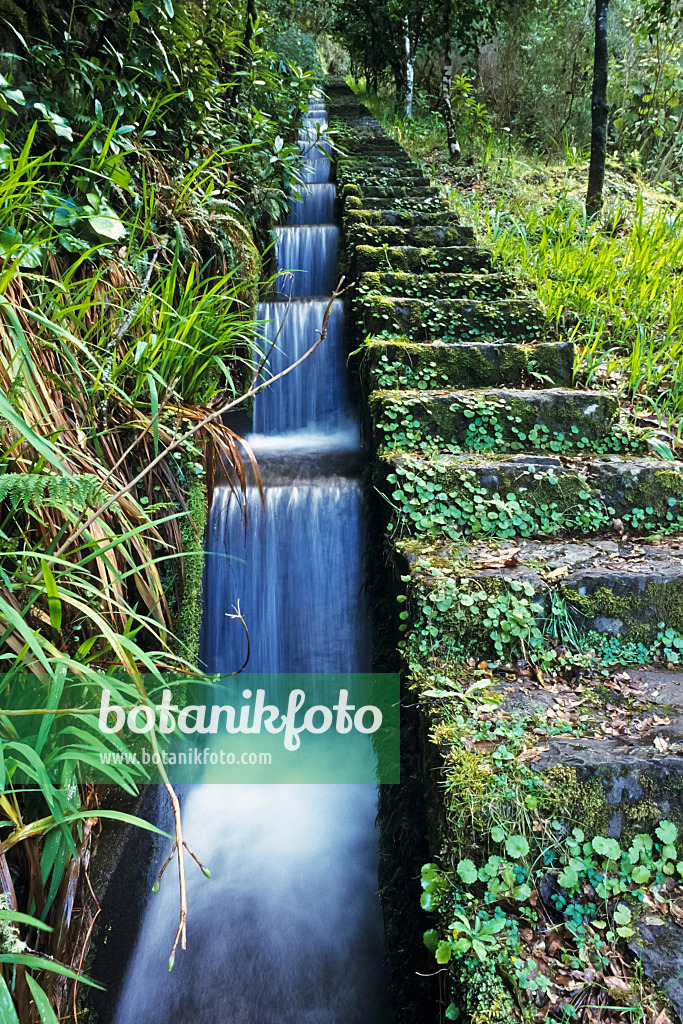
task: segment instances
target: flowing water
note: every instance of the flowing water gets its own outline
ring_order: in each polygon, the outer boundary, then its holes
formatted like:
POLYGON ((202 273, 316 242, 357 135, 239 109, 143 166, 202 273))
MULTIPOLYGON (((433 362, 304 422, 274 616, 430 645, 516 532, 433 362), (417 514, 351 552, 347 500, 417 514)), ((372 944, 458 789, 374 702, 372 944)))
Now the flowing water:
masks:
MULTIPOLYGON (((125 1024, 390 1024, 383 964, 383 930, 377 887, 376 787, 369 785, 275 785, 195 786, 183 794, 184 831, 189 842, 213 871, 210 882, 188 864, 188 951, 179 953, 171 976, 165 967, 177 920, 177 891, 173 878, 166 878, 160 894, 150 901, 113 1021, 125 1024)), ((249 489, 246 537, 240 508, 225 485, 216 489, 208 527, 202 655, 209 672, 231 672, 245 661, 246 639, 240 623, 226 615, 238 601, 251 635, 250 672, 361 672, 371 670, 369 615, 363 595, 362 561, 365 533, 362 493, 350 467, 358 464, 359 432, 347 402, 342 303, 333 303, 326 340, 299 369, 256 397, 251 440, 266 484, 263 508, 253 487, 249 489)), ((273 375, 304 353, 314 342, 335 282, 338 229, 331 223, 334 186, 329 184, 328 142, 315 140, 326 119, 323 103, 315 102, 301 131, 300 146, 310 152, 308 184, 286 227, 278 229, 277 261, 281 269, 295 269, 292 304, 283 323, 286 301, 264 302, 260 309, 269 344, 281 329, 267 368, 273 375)))

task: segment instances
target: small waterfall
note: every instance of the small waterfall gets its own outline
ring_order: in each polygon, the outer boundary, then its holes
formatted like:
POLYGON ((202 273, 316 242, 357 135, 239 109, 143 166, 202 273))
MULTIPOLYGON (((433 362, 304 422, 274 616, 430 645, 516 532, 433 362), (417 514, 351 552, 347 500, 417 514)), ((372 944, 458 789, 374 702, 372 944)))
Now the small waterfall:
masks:
MULTIPOLYGON (((341 429, 347 421, 346 370, 343 348, 343 302, 336 299, 332 306, 325 340, 296 370, 271 387, 263 390, 254 400, 254 433, 271 435, 299 430, 313 429, 329 433, 341 429)), ((316 340, 329 300, 321 299, 313 301, 273 302, 260 304, 260 317, 266 321, 264 343, 267 349, 280 331, 276 345, 268 360, 268 376, 277 374, 304 354, 316 340)))
POLYGON ((333 210, 336 193, 336 186, 329 184, 312 183, 300 190, 301 200, 293 196, 290 202, 290 225, 317 225, 331 223, 333 219, 333 210))
POLYGON ((245 660, 246 642, 242 625, 224 614, 239 598, 241 610, 251 629, 250 672, 345 672, 370 670, 368 616, 362 590, 362 565, 356 554, 364 549, 364 525, 361 494, 357 481, 339 477, 324 481, 301 481, 291 486, 267 486, 263 508, 254 489, 247 495, 248 527, 245 537, 240 507, 226 486, 217 490, 210 516, 206 570, 214 593, 222 595, 221 601, 207 594, 204 627, 204 659, 216 672, 228 672, 245 660))
POLYGON ((302 173, 302 177, 306 183, 325 183, 329 181, 331 165, 329 157, 318 157, 309 159, 302 173))
MULTIPOLYGON (((276 228, 278 270, 294 270, 291 286, 293 296, 301 297, 331 295, 337 282, 336 259, 339 230, 334 224, 307 224, 299 226, 286 226, 276 228)), ((289 292, 290 282, 280 288, 289 292)))
POLYGON ((214 873, 210 883, 197 871, 188 871, 188 951, 179 954, 171 976, 165 965, 177 915, 177 891, 170 876, 151 902, 115 1021, 119 1024, 383 1024, 391 1020, 382 1001, 385 987, 378 971, 377 951, 382 949, 382 925, 377 900, 377 848, 372 824, 376 809, 376 792, 373 786, 229 786, 194 786, 184 804, 184 829, 214 873))
POLYGON ((332 143, 327 139, 320 139, 316 142, 306 137, 298 139, 298 145, 303 154, 309 159, 319 158, 327 155, 328 157, 332 152, 332 143))

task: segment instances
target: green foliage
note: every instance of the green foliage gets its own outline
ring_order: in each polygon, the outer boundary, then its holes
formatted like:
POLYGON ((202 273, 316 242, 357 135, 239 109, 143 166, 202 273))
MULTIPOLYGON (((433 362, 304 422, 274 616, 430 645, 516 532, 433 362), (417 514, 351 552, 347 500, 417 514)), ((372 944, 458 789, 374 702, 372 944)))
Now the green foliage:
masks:
POLYGON ((511 835, 504 841, 505 831, 496 826, 489 830, 490 845, 502 843, 511 861, 493 852, 478 870, 471 859, 460 860, 454 876, 433 864, 423 866, 422 886, 431 893, 426 910, 438 914, 439 925, 424 932, 424 943, 440 965, 452 964, 455 980, 464 979, 473 964, 487 962, 507 978, 514 978, 522 1012, 535 992, 544 992, 553 979, 539 971, 537 962, 525 955, 525 947, 519 932, 520 922, 537 923, 533 892, 544 877, 557 879, 550 900, 564 918, 564 926, 575 948, 565 947, 562 958, 569 968, 604 970, 619 942, 635 936, 636 919, 646 911, 645 894, 661 900, 670 876, 683 874, 683 862, 675 863, 678 856, 676 826, 665 819, 655 831, 656 839, 645 833, 636 835, 628 848, 622 848, 617 840, 597 835, 588 842, 582 829, 576 827, 563 839, 549 831, 542 838, 534 837, 534 857, 529 861, 530 845, 523 835, 511 835))
MULTIPOLYGON (((141 764, 102 762, 100 754, 127 754, 122 737, 102 734, 91 710, 106 686, 122 706, 157 700, 173 669, 192 674, 194 648, 181 649, 173 634, 183 598, 183 542, 197 550, 196 528, 186 523, 189 484, 195 501, 206 504, 205 469, 221 456, 244 491, 245 479, 235 435, 219 421, 191 431, 230 397, 239 398, 251 376, 255 298, 262 265, 251 234, 270 246, 270 226, 285 212, 302 163, 297 130, 319 67, 301 70, 295 48, 314 65, 310 38, 260 19, 247 25, 243 5, 219 0, 175 5, 169 0, 51 9, 50 23, 14 18, 0 81, 0 377, 0 618, 3 634, 0 793, 4 823, 3 849, 20 903, 15 920, 36 948, 2 952, 0 1004, 34 1001, 42 1021, 54 1024, 54 1010, 29 973, 48 969, 75 978, 62 962, 77 963, 82 950, 69 949, 69 914, 80 915, 92 815, 153 827, 102 805, 107 791, 89 784, 92 766, 130 795, 150 777, 141 764), (47 930, 27 920, 38 905, 47 930)), ((186 577, 197 586, 196 555, 186 577)))
POLYGON ((589 223, 582 208, 570 197, 562 198, 551 210, 538 205, 533 194, 519 192, 511 210, 509 200, 500 200, 494 209, 477 199, 465 212, 490 243, 499 268, 518 272, 537 287, 539 298, 551 319, 568 310, 577 316, 571 337, 580 349, 576 369, 590 385, 613 379, 621 395, 635 398, 649 412, 656 412, 668 419, 676 436, 683 402, 683 378, 681 374, 680 325, 683 320, 683 286, 676 271, 683 252, 683 218, 680 212, 669 213, 666 209, 648 210, 642 194, 638 193, 627 224, 623 224, 623 211, 617 209, 607 223, 589 223))

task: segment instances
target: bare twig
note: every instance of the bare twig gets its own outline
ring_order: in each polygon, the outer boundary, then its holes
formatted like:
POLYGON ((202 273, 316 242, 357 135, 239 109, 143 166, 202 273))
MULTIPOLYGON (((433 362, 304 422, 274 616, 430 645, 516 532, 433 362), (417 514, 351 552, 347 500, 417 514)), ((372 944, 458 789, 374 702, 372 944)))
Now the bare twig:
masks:
MULTIPOLYGON (((145 276, 137 293, 126 315, 117 329, 112 336, 107 346, 107 361, 103 370, 102 381, 105 386, 110 383, 113 370, 114 357, 117 345, 126 333, 139 309, 143 299, 150 286, 152 273, 162 247, 157 245, 154 252, 145 276)), ((109 400, 107 395, 104 400, 102 407, 102 418, 106 430, 108 420, 108 404, 109 400)))
MULTIPOLYGON (((96 897, 90 880, 88 871, 86 869, 84 873, 91 894, 97 909, 88 928, 82 947, 78 968, 76 974, 81 975, 83 962, 90 938, 95 922, 101 911, 101 907, 96 897)), ((73 1011, 75 1024, 78 1024, 77 999, 77 993, 79 978, 75 979, 73 991, 73 1011)))
POLYGON ((233 619, 237 619, 241 622, 245 632, 247 641, 247 651, 246 658, 240 669, 228 674, 231 675, 240 674, 246 667, 250 658, 250 636, 247 625, 240 611, 239 600, 233 613, 225 613, 226 617, 233 619))

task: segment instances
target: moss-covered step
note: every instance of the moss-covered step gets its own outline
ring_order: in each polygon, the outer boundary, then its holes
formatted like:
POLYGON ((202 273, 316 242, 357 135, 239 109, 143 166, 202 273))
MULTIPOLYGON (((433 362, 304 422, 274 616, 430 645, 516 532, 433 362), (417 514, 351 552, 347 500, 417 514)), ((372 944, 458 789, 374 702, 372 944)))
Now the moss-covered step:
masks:
POLYGON ((461 273, 465 271, 483 273, 491 268, 491 256, 488 251, 470 245, 445 247, 427 246, 389 246, 357 245, 353 255, 355 269, 358 274, 375 271, 396 273, 401 272, 416 274, 439 272, 450 273, 461 273))
POLYGON ((353 196, 360 198, 382 198, 397 199, 405 197, 423 198, 439 196, 438 189, 432 186, 390 185, 383 186, 368 184, 369 185, 347 184, 342 187, 342 198, 353 196))
POLYGON ((618 426, 619 406, 615 396, 604 392, 582 392, 556 388, 540 390, 491 389, 456 391, 378 391, 371 394, 369 401, 376 445, 411 449, 421 444, 439 447, 445 444, 456 446, 464 451, 520 451, 524 450, 560 452, 593 449, 605 453, 642 447, 642 442, 633 438, 618 426))
POLYGON ((575 533, 589 535, 614 530, 614 522, 626 524, 627 532, 674 533, 683 531, 683 465, 646 457, 611 456, 597 457, 558 457, 539 455, 492 457, 451 455, 429 456, 409 454, 386 457, 379 462, 384 491, 395 510, 394 529, 409 529, 414 535, 491 536, 504 539, 575 533))
POLYGON ((376 162, 366 161, 363 167, 355 166, 347 169, 342 162, 337 162, 337 182, 342 185, 349 184, 356 184, 362 187, 371 184, 380 184, 429 185, 429 180, 416 165, 401 165, 382 160, 376 162))
POLYGON ((400 247, 406 246, 421 247, 450 247, 471 244, 473 237, 473 229, 469 226, 458 225, 454 226, 425 225, 406 228, 380 225, 364 225, 356 224, 349 226, 346 232, 347 243, 352 246, 362 245, 400 247))
POLYGON ((477 299, 424 299, 383 295, 371 295, 357 299, 357 307, 366 332, 375 333, 386 331, 392 334, 406 335, 417 341, 440 339, 452 342, 469 341, 513 341, 530 342, 549 339, 551 333, 546 316, 540 308, 527 299, 505 299, 490 303, 477 299))
POLYGON ((446 386, 453 389, 493 388, 497 387, 530 388, 547 387, 549 383, 559 387, 571 387, 573 375, 574 345, 568 342, 553 342, 528 345, 513 343, 415 343, 406 338, 370 338, 366 343, 361 364, 361 371, 366 392, 407 388, 425 390, 446 386))
POLYGON ((351 196, 345 198, 343 206, 346 211, 355 210, 381 211, 390 210, 395 212, 412 213, 418 216, 422 214, 442 213, 447 219, 450 212, 446 204, 441 196, 417 197, 409 196, 391 200, 381 197, 371 198, 367 197, 362 199, 356 196, 351 196))
POLYGON ((455 645, 466 653, 492 656, 497 651, 501 657, 519 657, 526 651, 546 652, 552 640, 559 646, 585 651, 609 647, 615 661, 622 643, 627 658, 640 651, 643 661, 671 648, 676 656, 679 649, 673 640, 683 638, 683 537, 679 535, 658 541, 624 544, 614 539, 492 541, 404 539, 396 541, 396 551, 407 570, 409 604, 418 627, 422 616, 433 617, 446 647, 455 645), (519 633, 499 625, 503 639, 494 621, 501 614, 520 625, 519 633))
POLYGON ((345 212, 345 225, 350 226, 358 224, 370 226, 375 225, 382 225, 400 227, 413 227, 423 225, 434 225, 451 226, 459 224, 459 219, 456 214, 444 209, 429 211, 420 210, 382 209, 376 209, 350 209, 345 212))
POLYGON ((395 158, 387 157, 374 162, 368 161, 359 161, 350 166, 339 159, 336 164, 336 179, 339 184, 352 183, 362 184, 363 180, 367 180, 368 174, 403 179, 412 183, 417 179, 426 177, 418 166, 409 161, 400 161, 395 158))
POLYGON ((357 293, 361 295, 371 292, 386 296, 395 296, 409 298, 443 298, 456 299, 470 297, 494 299, 508 298, 514 294, 514 284, 508 276, 500 273, 480 274, 467 273, 451 274, 445 273, 423 274, 419 275, 401 272, 390 273, 370 272, 362 275, 357 288, 357 293))
POLYGON ((349 155, 368 160, 382 159, 386 157, 399 159, 407 156, 406 151, 397 143, 387 138, 383 139, 350 139, 348 134, 344 132, 344 136, 341 140, 342 144, 349 155))

